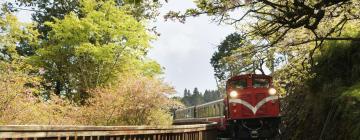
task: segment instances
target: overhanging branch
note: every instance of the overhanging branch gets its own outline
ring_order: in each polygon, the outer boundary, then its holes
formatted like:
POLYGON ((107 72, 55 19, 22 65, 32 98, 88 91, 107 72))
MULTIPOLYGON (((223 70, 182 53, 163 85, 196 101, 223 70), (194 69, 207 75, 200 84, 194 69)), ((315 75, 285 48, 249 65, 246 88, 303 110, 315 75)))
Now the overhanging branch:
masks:
POLYGON ((326 38, 319 37, 320 40, 330 40, 345 41, 360 41, 360 38, 345 37, 324 37, 326 38))

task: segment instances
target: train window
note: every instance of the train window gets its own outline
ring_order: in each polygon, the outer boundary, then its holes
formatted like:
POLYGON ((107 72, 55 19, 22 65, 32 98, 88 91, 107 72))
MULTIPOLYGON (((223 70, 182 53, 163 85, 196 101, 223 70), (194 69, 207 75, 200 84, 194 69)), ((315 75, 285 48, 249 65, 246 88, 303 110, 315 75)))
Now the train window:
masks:
POLYGON ((210 109, 211 108, 207 107, 207 117, 211 116, 210 115, 210 109))
POLYGON ((263 78, 253 78, 252 84, 253 88, 269 88, 269 79, 263 78))
POLYGON ((218 104, 215 104, 214 108, 215 106, 215 114, 214 112, 215 115, 213 116, 218 116, 219 112, 218 114, 219 110, 218 109, 218 104))
POLYGON ((211 105, 211 109, 210 107, 211 111, 210 116, 214 116, 214 110, 215 112, 214 108, 215 110, 214 105, 211 105))
POLYGON ((206 110, 205 109, 207 108, 203 107, 202 110, 202 117, 206 117, 206 110))
POLYGON ((204 116, 204 108, 202 106, 201 111, 201 118, 205 117, 204 116))
POLYGON ((215 103, 213 106, 213 116, 217 116, 217 105, 215 103))
POLYGON ((190 118, 194 118, 194 109, 193 107, 190 111, 190 115, 189 113, 190 118))
POLYGON ((231 86, 234 88, 239 89, 243 89, 247 87, 247 83, 246 79, 238 79, 240 80, 231 81, 231 86))
POLYGON ((214 114, 212 115, 217 116, 217 106, 218 105, 214 104, 214 114))
POLYGON ((204 106, 202 109, 202 117, 206 117, 206 113, 205 115, 206 111, 205 109, 206 109, 204 106))
POLYGON ((223 111, 223 104, 221 102, 219 105, 219 116, 222 116, 224 112, 223 111))
POLYGON ((203 106, 202 111, 202 117, 206 117, 205 112, 205 108, 203 106))
POLYGON ((192 118, 192 114, 191 116, 192 113, 192 110, 190 109, 188 109, 186 114, 186 118, 192 118))

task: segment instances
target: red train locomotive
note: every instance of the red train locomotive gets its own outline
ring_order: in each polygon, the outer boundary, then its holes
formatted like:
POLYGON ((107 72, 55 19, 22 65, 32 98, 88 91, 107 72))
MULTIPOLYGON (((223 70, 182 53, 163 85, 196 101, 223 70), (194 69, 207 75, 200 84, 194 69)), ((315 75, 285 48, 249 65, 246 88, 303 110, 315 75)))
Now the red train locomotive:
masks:
POLYGON ((207 121, 217 122, 219 124, 218 128, 222 130, 230 137, 235 139, 246 138, 270 138, 275 136, 278 132, 278 128, 280 121, 280 104, 276 91, 272 86, 272 80, 271 76, 252 74, 235 76, 229 79, 226 84, 226 97, 223 99, 200 105, 178 110, 175 111, 175 115, 174 124, 189 123, 195 123, 207 121))

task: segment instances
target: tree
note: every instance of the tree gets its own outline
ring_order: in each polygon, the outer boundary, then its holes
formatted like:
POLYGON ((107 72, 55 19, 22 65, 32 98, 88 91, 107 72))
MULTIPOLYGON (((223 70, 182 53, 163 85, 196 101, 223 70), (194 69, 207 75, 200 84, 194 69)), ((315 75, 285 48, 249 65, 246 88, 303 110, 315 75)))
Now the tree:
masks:
MULTIPOLYGON (((34 1, 28 0, 19 0, 15 2, 9 2, 5 4, 6 8, 9 11, 28 10, 34 12, 32 16, 33 20, 39 24, 38 27, 41 33, 46 33, 51 30, 51 29, 44 24, 45 22, 54 21, 53 18, 63 19, 69 13, 73 12, 79 16, 82 17, 84 13, 82 13, 81 8, 82 8, 81 1, 77 0, 53 0, 55 1, 41 0, 34 1)), ((161 4, 156 0, 102 0, 98 3, 101 3, 109 1, 113 1, 114 6, 125 8, 130 11, 131 15, 133 15, 137 20, 141 20, 148 19, 147 20, 155 18, 158 14, 157 10, 161 4)))
POLYGON ((174 92, 173 88, 168 85, 164 84, 164 82, 158 79, 141 76, 129 76, 129 77, 118 79, 116 83, 110 86, 95 88, 97 89, 90 91, 93 96, 89 101, 89 105, 82 108, 80 115, 79 122, 83 124, 92 125, 169 125, 172 123, 170 113, 169 111, 174 104, 173 100, 170 100, 167 96, 174 92))
MULTIPOLYGON (((360 121, 354 121, 358 116, 355 112, 359 112, 360 98, 359 99, 360 79, 360 62, 359 64, 360 54, 359 41, 329 41, 324 44, 325 46, 320 49, 322 55, 318 54, 314 58, 316 65, 312 67, 310 74, 307 74, 308 78, 300 82, 292 83, 293 85, 289 95, 283 100, 284 116, 288 116, 281 119, 286 123, 284 130, 286 130, 283 134, 284 138, 289 137, 296 139, 342 139, 346 138, 353 139, 359 137, 359 133, 357 133, 356 129, 360 128, 360 121), (311 137, 309 137, 308 133, 312 133, 311 137)), ((359 33, 359 29, 353 29, 349 32, 359 33)), ((297 73, 289 71, 294 74, 302 73, 301 71, 297 73)), ((295 81, 292 78, 287 80, 295 81)))
POLYGON ((200 93, 196 87, 195 87, 193 91, 193 94, 191 100, 192 100, 192 104, 195 105, 199 105, 203 103, 204 103, 203 97, 201 93, 200 93))
POLYGON ((191 94, 190 90, 185 89, 184 92, 184 97, 181 98, 181 102, 186 106, 191 106, 198 105, 209 102, 217 100, 222 99, 222 97, 219 91, 217 90, 205 90, 204 94, 200 93, 197 88, 194 88, 193 94, 191 94))
POLYGON ((189 106, 193 105, 191 100, 192 96, 190 90, 188 90, 185 88, 184 92, 184 96, 181 100, 181 101, 185 106, 189 106))
POLYGON ((17 18, 13 15, 10 14, 12 13, 4 12, 0 12, 0 17, 1 15, 0 22, 0 60, 3 61, 9 61, 7 62, 17 59, 19 59, 19 55, 20 55, 17 50, 22 47, 25 47, 24 51, 25 49, 26 51, 26 46, 21 46, 22 42, 27 42, 28 46, 34 46, 38 44, 38 42, 37 38, 40 34, 35 30, 33 29, 35 25, 31 24, 27 24, 18 22, 17 18))
POLYGON ((221 96, 219 91, 217 90, 205 90, 204 94, 203 98, 204 96, 204 101, 205 103, 221 99, 221 96))
POLYGON ((188 97, 191 96, 190 90, 187 90, 185 87, 184 93, 184 97, 188 97))
POLYGON ((145 56, 149 48, 148 42, 152 38, 144 26, 123 8, 116 7, 111 1, 103 2, 85 0, 81 2, 82 18, 75 13, 66 14, 62 19, 55 18, 50 22, 43 23, 52 28, 48 33, 47 39, 39 37, 35 24, 26 24, 18 22, 15 16, 6 11, 0 11, 0 125, 7 125, 43 124, 52 125, 132 125, 136 124, 149 125, 167 125, 171 123, 170 109, 180 107, 179 103, 169 99, 167 95, 173 92, 173 88, 156 77, 162 71, 159 64, 145 56), (33 50, 23 49, 26 47, 36 48, 33 50), (89 99, 83 96, 91 96, 89 99), (55 97, 54 92, 59 95, 55 97))
POLYGON ((217 46, 217 50, 218 49, 213 55, 210 62, 211 63, 213 67, 215 72, 215 76, 220 80, 224 80, 228 78, 230 76, 235 74, 233 73, 239 73, 241 72, 236 72, 238 65, 232 65, 226 62, 225 58, 229 57, 235 53, 233 52, 243 46, 242 38, 240 34, 236 33, 234 33, 229 35, 228 35, 225 40, 221 42, 221 44, 217 46))
POLYGON ((247 73, 251 72, 255 73, 255 70, 259 70, 263 74, 265 74, 263 68, 265 65, 271 67, 273 66, 273 54, 271 54, 271 51, 262 52, 258 52, 253 54, 249 53, 255 49, 251 42, 245 40, 245 36, 243 36, 237 33, 234 33, 227 36, 225 40, 221 42, 221 44, 217 46, 218 50, 213 55, 211 59, 211 63, 214 68, 216 78, 222 83, 230 77, 236 75, 243 73, 247 73))
POLYGON ((243 32, 246 40, 253 41, 254 49, 247 53, 254 54, 258 52, 268 50, 275 47, 275 53, 291 55, 300 53, 289 51, 301 48, 305 50, 305 53, 302 53, 303 57, 300 61, 309 61, 310 65, 314 65, 313 61, 313 57, 317 49, 322 46, 325 40, 360 40, 358 37, 350 36, 343 34, 343 28, 348 28, 353 25, 357 25, 359 20, 359 9, 360 1, 356 0, 286 0, 280 1, 258 0, 247 0, 244 2, 237 0, 228 1, 208 0, 196 0, 197 8, 189 9, 184 13, 174 12, 170 12, 164 17, 178 20, 184 22, 186 17, 191 16, 197 16, 203 14, 213 16, 215 21, 222 23, 234 25, 243 32), (237 14, 230 14, 234 12, 243 14, 240 16, 237 14))
POLYGON ((294 0, 275 1, 263 0, 254 1, 252 0, 240 1, 236 0, 230 1, 204 0, 196 0, 197 7, 189 9, 184 13, 170 11, 165 17, 166 19, 179 20, 185 23, 185 19, 190 16, 198 16, 204 14, 213 17, 214 21, 223 24, 229 24, 235 26, 244 37, 243 40, 250 43, 244 44, 239 53, 234 53, 233 57, 245 54, 252 57, 256 60, 268 60, 263 62, 270 70, 275 71, 271 74, 277 76, 273 83, 278 87, 286 87, 293 90, 293 86, 300 84, 307 79, 313 76, 311 70, 315 63, 313 57, 322 54, 318 49, 324 46, 324 42, 333 40, 346 41, 353 41, 360 40, 357 35, 344 32, 347 30, 355 29, 359 24, 359 9, 360 1, 356 0, 294 0))
POLYGON ((67 15, 62 19, 55 18, 54 22, 45 22, 45 24, 52 29, 48 34, 48 40, 43 41, 40 48, 36 50, 36 54, 30 57, 29 62, 38 67, 45 69, 44 77, 58 95, 64 96, 76 102, 83 102, 87 97, 87 90, 108 83, 119 76, 120 73, 129 72, 136 73, 136 71, 145 70, 150 72, 160 72, 161 70, 158 64, 152 61, 148 61, 145 57, 146 51, 150 48, 149 41, 151 37, 147 32, 144 26, 134 18, 126 12, 126 9, 117 7, 113 1, 99 2, 92 0, 85 0, 80 3, 83 7, 79 10, 84 14, 79 16, 73 12, 67 15), (146 68, 154 69, 152 71, 146 68))
POLYGON ((204 96, 204 100, 205 104, 206 102, 210 102, 212 100, 212 96, 210 92, 207 90, 205 90, 204 94, 203 98, 204 96))
MULTIPOLYGON (((42 39, 48 40, 48 33, 53 29, 45 23, 48 22, 54 22, 54 19, 64 19, 65 16, 71 13, 74 14, 80 18, 84 17, 86 13, 82 9, 85 7, 81 4, 83 0, 56 0, 52 1, 46 0, 38 0, 34 1, 30 0, 18 0, 14 2, 5 2, 2 8, 9 12, 15 12, 20 10, 24 10, 34 12, 32 15, 32 19, 36 22, 37 27, 36 28, 40 34, 39 37, 42 39)), ((139 21, 156 19, 155 18, 158 14, 158 8, 160 7, 160 3, 156 0, 102 0, 96 2, 100 5, 109 1, 112 1, 112 5, 122 9, 125 11, 131 11, 126 13, 133 16, 139 21)), ((17 49, 21 55, 34 55, 37 48, 25 41, 22 41, 17 49)), ((150 30, 157 34, 154 28, 148 30, 150 30)))

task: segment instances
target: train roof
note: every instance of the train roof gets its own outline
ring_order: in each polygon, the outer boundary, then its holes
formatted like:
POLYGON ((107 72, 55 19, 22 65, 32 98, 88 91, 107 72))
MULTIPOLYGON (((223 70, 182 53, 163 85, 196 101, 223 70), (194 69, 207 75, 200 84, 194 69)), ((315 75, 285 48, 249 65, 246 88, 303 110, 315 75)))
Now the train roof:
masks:
POLYGON ((248 77, 252 77, 265 78, 272 78, 272 77, 268 75, 258 74, 243 74, 239 75, 233 76, 226 81, 229 81, 236 80, 240 78, 248 77))
POLYGON ((191 108, 195 108, 195 106, 192 106, 184 108, 180 109, 175 110, 177 111, 179 111, 186 110, 191 108))
POLYGON ((208 105, 213 104, 219 102, 221 102, 225 99, 221 99, 213 101, 198 105, 188 107, 181 109, 176 110, 179 111, 180 111, 192 108, 205 106, 208 105))
POLYGON ((217 103, 218 102, 223 102, 224 99, 221 99, 217 100, 209 102, 202 104, 196 106, 196 107, 200 107, 208 105, 217 103))

